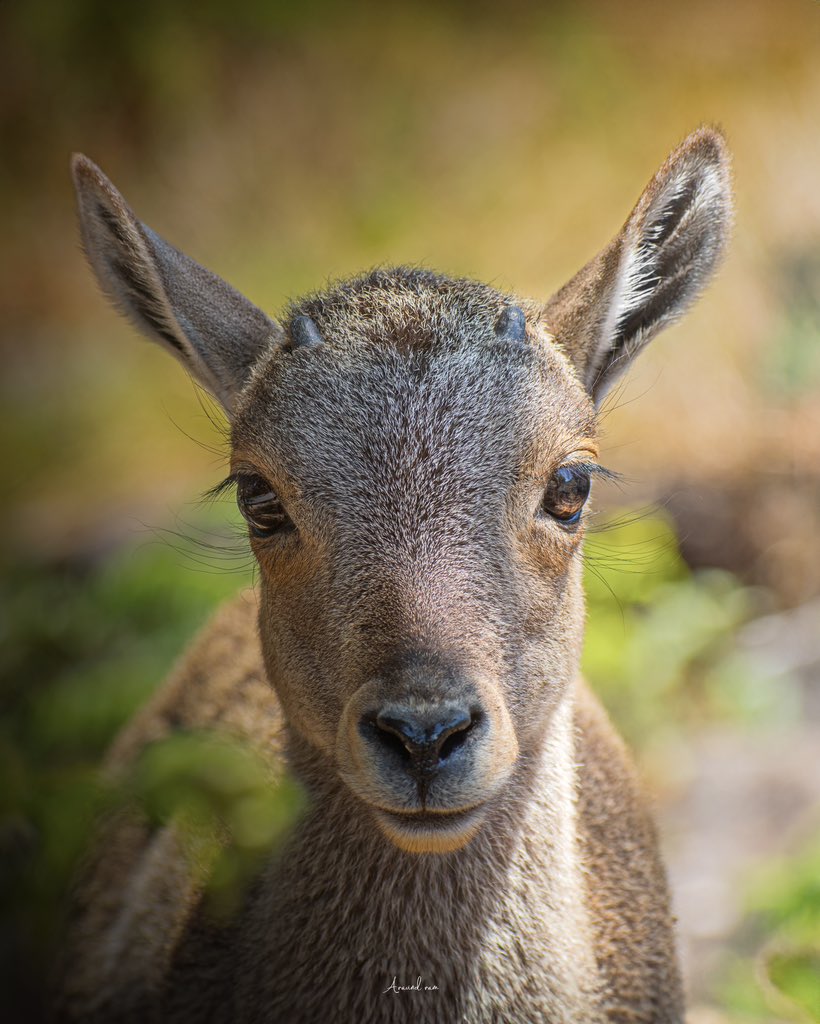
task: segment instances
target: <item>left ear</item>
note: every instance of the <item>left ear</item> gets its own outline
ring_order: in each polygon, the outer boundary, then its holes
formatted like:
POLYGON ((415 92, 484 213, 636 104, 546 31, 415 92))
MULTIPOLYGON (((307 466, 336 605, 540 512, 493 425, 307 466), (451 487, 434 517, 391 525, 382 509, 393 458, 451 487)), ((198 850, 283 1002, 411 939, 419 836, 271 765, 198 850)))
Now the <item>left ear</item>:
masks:
POLYGON ((138 219, 119 192, 97 166, 82 154, 75 154, 72 164, 84 250, 102 289, 141 332, 164 347, 185 366, 189 373, 221 402, 229 417, 259 358, 284 336, 281 327, 223 280, 176 249, 138 219))
POLYGON ((731 219, 732 203, 729 157, 723 137, 715 128, 704 127, 691 134, 670 156, 649 183, 618 236, 547 302, 542 318, 557 343, 566 351, 589 394, 598 404, 614 382, 653 336, 681 315, 707 285, 724 251, 731 219))

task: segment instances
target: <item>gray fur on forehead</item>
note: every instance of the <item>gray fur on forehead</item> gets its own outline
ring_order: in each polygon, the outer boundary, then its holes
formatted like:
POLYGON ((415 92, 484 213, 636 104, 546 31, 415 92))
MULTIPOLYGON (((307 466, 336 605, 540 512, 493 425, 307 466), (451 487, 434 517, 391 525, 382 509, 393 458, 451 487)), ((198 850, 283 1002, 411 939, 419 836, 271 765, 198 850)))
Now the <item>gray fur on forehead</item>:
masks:
POLYGON ((281 472, 305 494, 312 493, 330 507, 341 496, 349 509, 353 491, 365 496, 364 512, 371 512, 374 493, 417 493, 421 485, 429 504, 437 487, 451 493, 456 482, 462 498, 478 486, 484 494, 497 481, 507 486, 523 464, 538 451, 547 459, 565 457, 581 439, 595 436, 594 410, 582 389, 549 347, 485 343, 472 337, 468 343, 440 343, 409 347, 363 342, 347 347, 329 343, 301 352, 275 354, 257 373, 233 425, 233 443, 267 472, 281 472), (442 474, 437 481, 430 478, 431 467, 442 474))
POLYGON ((288 335, 295 318, 308 318, 316 324, 324 342, 306 347, 274 346, 257 366, 234 418, 234 441, 250 443, 259 450, 275 449, 297 460, 299 450, 314 452, 317 437, 324 454, 332 448, 332 438, 343 438, 348 451, 356 432, 362 430, 368 446, 385 442, 400 409, 406 407, 409 430, 418 432, 431 417, 448 434, 455 421, 472 422, 472 436, 497 433, 500 423, 516 423, 520 439, 552 431, 558 437, 592 431, 590 401, 555 348, 540 337, 513 339, 495 332, 500 313, 511 307, 511 298, 480 282, 452 278, 427 270, 399 267, 375 270, 292 304, 285 325, 288 335))
POLYGON ((336 284, 326 292, 310 296, 293 304, 287 312, 286 327, 298 316, 307 316, 315 320, 326 343, 350 346, 365 343, 392 343, 402 347, 418 347, 445 340, 457 343, 492 338, 496 320, 510 299, 489 286, 467 279, 454 279, 423 268, 379 268, 361 276, 336 284))
POLYGON ((504 433, 510 457, 535 436, 553 435, 557 444, 566 436, 590 432, 592 408, 572 373, 552 345, 497 335, 496 328, 501 311, 510 308, 510 298, 480 282, 449 278, 428 270, 401 267, 375 270, 291 306, 286 334, 296 318, 311 318, 324 340, 319 344, 298 348, 276 345, 258 365, 234 419, 233 439, 295 464, 304 461, 303 472, 309 476, 325 458, 349 460, 358 436, 371 455, 411 435, 429 432, 435 447, 446 435, 452 459, 458 460, 457 447, 474 449, 479 437, 492 449, 504 433), (343 449, 333 450, 337 439, 343 449))

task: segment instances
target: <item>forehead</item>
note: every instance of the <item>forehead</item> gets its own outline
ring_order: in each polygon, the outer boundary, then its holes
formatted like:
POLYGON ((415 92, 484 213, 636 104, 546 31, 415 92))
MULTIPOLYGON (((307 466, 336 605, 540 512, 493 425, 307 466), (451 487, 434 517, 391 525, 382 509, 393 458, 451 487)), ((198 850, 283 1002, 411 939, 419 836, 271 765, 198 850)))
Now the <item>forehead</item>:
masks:
POLYGON ((304 487, 338 491, 340 477, 372 489, 400 476, 408 486, 414 477, 424 477, 428 484, 438 475, 467 481, 505 480, 521 472, 528 462, 560 460, 594 435, 593 408, 562 357, 547 340, 522 344, 497 339, 494 324, 508 300, 485 286, 433 278, 434 285, 362 289, 347 284, 350 293, 314 299, 294 310, 294 315, 311 315, 326 341, 315 348, 277 349, 257 371, 233 431, 236 452, 264 468, 278 469, 304 487))

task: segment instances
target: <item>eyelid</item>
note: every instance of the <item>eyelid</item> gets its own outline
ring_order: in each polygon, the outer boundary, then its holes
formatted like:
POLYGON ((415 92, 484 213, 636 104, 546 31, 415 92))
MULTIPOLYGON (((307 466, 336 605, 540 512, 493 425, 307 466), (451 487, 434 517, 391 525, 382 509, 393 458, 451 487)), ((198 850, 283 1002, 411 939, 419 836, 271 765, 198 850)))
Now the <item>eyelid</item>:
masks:
POLYGON ((588 459, 582 459, 580 460, 571 460, 563 463, 555 469, 577 469, 586 471, 588 474, 600 476, 607 478, 614 478, 618 475, 596 462, 588 459))
POLYGON ((599 476, 606 479, 617 480, 621 479, 621 474, 605 467, 590 458, 574 458, 570 457, 545 473, 535 475, 526 478, 546 486, 559 469, 579 469, 584 470, 592 476, 599 476))
POLYGON ((252 495, 244 499, 245 503, 251 506, 251 507, 279 501, 277 494, 272 490, 255 495, 252 495))

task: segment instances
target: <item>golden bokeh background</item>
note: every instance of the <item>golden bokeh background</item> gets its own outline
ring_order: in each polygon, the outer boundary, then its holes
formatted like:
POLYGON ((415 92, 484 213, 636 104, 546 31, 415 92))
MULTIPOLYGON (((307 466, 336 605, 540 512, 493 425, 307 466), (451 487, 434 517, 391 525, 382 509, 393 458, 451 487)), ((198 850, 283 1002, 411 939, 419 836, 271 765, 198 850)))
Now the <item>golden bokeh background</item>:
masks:
POLYGON ((13 781, 3 809, 12 885, 33 910, 15 903, 2 942, 43 957, 70 857, 49 856, 66 765, 91 770, 115 727, 158 681, 176 651, 217 600, 246 579, 244 554, 224 558, 237 574, 192 582, 191 571, 218 568, 225 507, 202 509, 197 496, 222 477, 226 451, 219 415, 164 352, 142 341, 101 300, 79 250, 67 159, 77 149, 98 162, 148 224, 274 314, 293 296, 376 264, 418 263, 544 299, 610 239, 666 152, 703 121, 722 125, 735 158, 736 224, 729 256, 716 282, 685 321, 656 340, 605 408, 603 459, 627 481, 598 500, 624 526, 595 540, 601 568, 627 613, 592 583, 589 670, 638 750, 661 805, 696 1021, 820 1019, 812 974, 820 962, 820 897, 810 881, 818 864, 817 747, 820 729, 820 5, 815 0, 490 2, 297 4, 252 0, 111 4, 96 0, 30 0, 0 7, 2 399, 0 403, 6 620, 1 753, 13 781), (676 644, 684 650, 642 712, 642 679, 619 689, 605 680, 651 670, 676 644), (762 682, 724 684, 730 665, 752 665, 762 682), (791 900, 816 915, 795 925, 784 908, 791 900), (667 619, 640 633, 655 599, 667 619), (166 529, 182 533, 156 555, 166 529), (615 664, 612 643, 635 656, 615 664), (112 699, 120 678, 128 699, 112 699))

